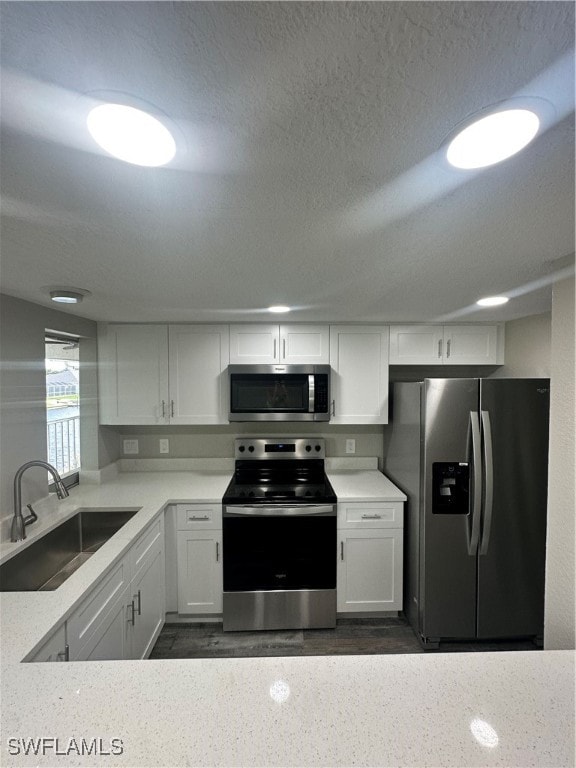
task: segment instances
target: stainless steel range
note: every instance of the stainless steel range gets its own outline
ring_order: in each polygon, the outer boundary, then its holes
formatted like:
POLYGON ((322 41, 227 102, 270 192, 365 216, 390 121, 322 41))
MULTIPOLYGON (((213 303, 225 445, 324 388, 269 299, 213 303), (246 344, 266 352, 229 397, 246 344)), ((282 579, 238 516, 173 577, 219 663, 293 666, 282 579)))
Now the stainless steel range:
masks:
POLYGON ((320 438, 250 438, 235 440, 235 473, 223 497, 223 627, 225 631, 248 630, 334 627, 336 623, 336 497, 324 471, 325 441, 320 438))

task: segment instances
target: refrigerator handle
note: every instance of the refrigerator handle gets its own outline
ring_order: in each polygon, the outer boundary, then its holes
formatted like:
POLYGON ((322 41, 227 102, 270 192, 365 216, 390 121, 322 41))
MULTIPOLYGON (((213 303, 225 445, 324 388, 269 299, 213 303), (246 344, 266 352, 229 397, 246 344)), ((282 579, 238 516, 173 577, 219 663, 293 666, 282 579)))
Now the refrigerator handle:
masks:
POLYGON ((468 554, 472 556, 477 555, 480 530, 480 524, 482 493, 482 473, 480 425, 477 411, 472 411, 470 414, 470 421, 472 440, 472 456, 474 492, 472 506, 472 525, 468 540, 468 554))
POLYGON ((487 555, 490 536, 493 507, 493 456, 490 415, 488 411, 481 411, 483 435, 484 465, 484 502, 483 523, 482 538, 480 548, 480 555, 487 555))

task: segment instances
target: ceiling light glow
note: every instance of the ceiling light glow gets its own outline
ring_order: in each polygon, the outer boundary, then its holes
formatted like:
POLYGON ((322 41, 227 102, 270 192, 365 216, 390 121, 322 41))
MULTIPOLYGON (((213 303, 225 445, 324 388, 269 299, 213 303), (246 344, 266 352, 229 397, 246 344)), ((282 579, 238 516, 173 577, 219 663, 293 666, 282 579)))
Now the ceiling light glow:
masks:
POLYGON ((461 169, 472 169, 485 167, 502 161, 523 149, 537 134, 540 124, 539 118, 533 111, 526 109, 509 109, 493 113, 476 121, 464 129, 450 142, 446 154, 449 164, 461 169))
POLYGON ((81 302, 85 296, 91 295, 89 291, 83 289, 68 288, 64 289, 53 289, 48 292, 52 301, 63 304, 76 304, 81 302))
POLYGON ((108 103, 99 105, 91 110, 87 118, 88 130, 98 145, 111 155, 126 162, 142 166, 155 167, 164 165, 172 160, 176 152, 175 140, 169 130, 156 118, 144 111, 125 105, 108 103))
POLYGON ((493 296, 479 299, 477 302, 478 305, 484 307, 490 307, 502 305, 509 301, 508 297, 502 296, 493 296))
POLYGON ((282 305, 274 305, 276 306, 272 306, 268 307, 268 311, 274 313, 286 313, 291 311, 290 307, 282 305))

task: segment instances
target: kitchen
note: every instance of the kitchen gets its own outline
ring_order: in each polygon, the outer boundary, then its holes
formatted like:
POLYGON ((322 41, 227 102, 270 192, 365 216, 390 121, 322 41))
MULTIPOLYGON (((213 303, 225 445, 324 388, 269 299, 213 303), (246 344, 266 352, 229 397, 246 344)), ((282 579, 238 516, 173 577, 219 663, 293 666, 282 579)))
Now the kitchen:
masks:
MULTIPOLYGON (((554 99, 559 122, 509 162, 455 186, 442 168, 434 176, 447 184, 426 200, 409 186, 409 170, 465 116, 543 78, 574 46, 570 4, 199 4, 194 15, 173 8, 166 19, 154 3, 141 13, 122 5, 4 4, 3 192, 8 199, 2 228, 2 539, 9 548, 15 471, 28 460, 45 457, 44 336, 47 328, 81 337, 82 465, 85 482, 62 502, 46 500, 45 476, 32 470, 24 476, 25 501, 65 515, 79 506, 143 508, 135 520, 54 594, 28 593, 14 605, 3 596, 3 732, 16 737, 125 737, 125 758, 100 757, 84 764, 449 764, 570 765, 571 740, 568 714, 573 706, 573 116, 549 84, 532 94, 554 99), (550 377, 552 381, 544 653, 210 662, 18 664, 53 628, 105 560, 113 562, 167 501, 193 501, 181 470, 210 476, 217 459, 230 479, 234 438, 262 436, 326 438, 326 456, 347 461, 346 441, 355 439, 356 458, 375 460, 384 470, 392 420, 268 425, 262 430, 240 421, 103 421, 97 362, 97 324, 268 324, 267 304, 291 301, 290 323, 378 328, 413 324, 499 326, 505 337, 503 365, 385 365, 390 381, 424 376, 550 377), (57 49, 82 62, 87 49, 98 55, 95 29, 111 45, 112 31, 140 24, 140 41, 152 28, 175 37, 190 35, 197 50, 193 65, 202 68, 195 94, 203 97, 220 78, 213 58, 226 62, 228 78, 243 61, 245 90, 221 90, 220 104, 236 100, 237 135, 209 121, 209 98, 195 119, 204 150, 213 150, 200 158, 188 152, 186 169, 165 170, 175 188, 169 189, 161 170, 133 170, 84 147, 84 138, 60 140, 40 131, 65 130, 69 92, 48 91, 47 113, 34 112, 24 99, 42 95, 48 82, 77 93, 108 87, 139 94, 164 107, 159 72, 170 72, 172 89, 190 69, 175 53, 172 63, 139 77, 136 67, 125 67, 120 83, 58 60, 57 49), (470 71, 458 83, 460 104, 440 120, 418 154, 396 124, 387 125, 386 140, 396 142, 389 168, 377 160, 373 127, 362 116, 375 99, 383 121, 387 113, 367 71, 376 68, 391 84, 385 99, 391 115, 401 105, 416 112, 424 94, 440 96, 435 74, 417 88, 407 62, 378 68, 379 56, 367 43, 375 29, 384 48, 427 51, 419 76, 428 70, 446 78, 448 65, 464 55, 494 75, 492 62, 505 55, 510 80, 478 96, 465 87, 479 75, 470 71), (246 165, 235 139, 247 141, 245 103, 269 120, 260 160, 273 168, 266 179, 246 165), (180 461, 181 471, 155 488, 153 472, 135 493, 129 471, 106 481, 109 466, 180 461), (354 188, 363 230, 354 230, 354 249, 326 214, 342 211, 344 190, 354 188), (500 745, 495 751, 461 734, 460 719, 497 716, 500 745), (74 285, 91 291, 80 306, 58 312, 42 288, 74 285), (412 193, 414 205, 399 211, 390 199, 367 194, 406 171, 395 191, 405 205, 412 193), (486 311, 471 306, 480 295, 510 291, 512 300, 504 307, 486 311), (317 219, 330 255, 297 256, 308 238, 318 245, 317 219), (319 179, 327 199, 319 209, 319 184, 309 171, 330 161, 332 175, 319 179), (503 675, 514 692, 518 721, 501 695, 503 675), (227 199, 216 182, 247 183, 227 199), (269 688, 278 679, 292 692, 272 700, 269 688), (352 124, 369 147, 364 157, 349 133, 352 124), (438 728, 438 711, 447 729, 440 743, 429 734, 438 728), (264 221, 270 229, 256 242, 249 232, 264 221), (292 114, 292 134, 273 118, 292 114), (390 253, 390 269, 367 255, 390 253), (270 87, 267 102, 248 86, 270 87), (124 452, 125 442, 137 440, 139 454, 124 452), (169 459, 160 454, 159 439, 169 440, 169 459), (134 697, 134 716, 125 717, 127 698, 134 697), (401 226, 403 216, 415 227, 414 238, 401 226), (450 701, 464 700, 465 718, 450 701), (185 187, 192 177, 196 204, 185 187), (138 188, 138 210, 128 204, 138 188), (313 114, 324 120, 314 133, 313 114), (271 183, 279 171, 283 190, 271 183), (484 211, 479 225, 470 211, 484 211)), ((3 755, 12 764, 76 764, 48 753, 44 758, 3 755)))

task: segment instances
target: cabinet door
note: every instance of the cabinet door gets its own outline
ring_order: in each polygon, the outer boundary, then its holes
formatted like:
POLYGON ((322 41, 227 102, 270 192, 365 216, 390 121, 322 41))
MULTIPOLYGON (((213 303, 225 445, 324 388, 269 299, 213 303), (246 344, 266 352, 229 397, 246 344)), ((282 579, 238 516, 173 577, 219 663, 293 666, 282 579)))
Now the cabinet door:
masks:
POLYGON ((494 325, 463 325, 461 326, 444 326, 445 352, 444 364, 498 364, 498 327, 494 325))
POLYGON ((167 325, 107 325, 100 325, 98 333, 99 417, 101 424, 143 425, 163 424, 167 422, 168 392, 168 360, 167 325))
POLYGON ((217 614, 222 612, 222 531, 179 531, 177 544, 178 556, 178 613, 183 614, 217 614))
POLYGON ((230 364, 271 364, 280 361, 280 330, 278 324, 258 325, 230 325, 230 364))
POLYGON ((79 661, 100 660, 118 660, 131 658, 131 629, 132 611, 130 605, 130 590, 126 588, 110 610, 94 633, 87 640, 73 660, 79 661))
POLYGON ((390 365, 435 365, 442 364, 443 358, 443 326, 425 325, 408 325, 404 326, 390 326, 390 354, 389 361, 390 365))
POLYGON ((228 424, 228 393, 227 368, 229 357, 229 328, 224 325, 197 326, 193 325, 169 326, 169 364, 170 424, 228 424))
POLYGON ((329 326, 295 325, 280 325, 280 361, 287 364, 329 364, 329 326))
POLYGON ((44 643, 41 648, 28 660, 34 662, 53 662, 66 660, 66 641, 65 626, 63 623, 44 643))
POLYGON ((165 611, 164 566, 163 551, 157 551, 155 557, 143 567, 139 574, 131 583, 131 595, 134 607, 134 619, 132 629, 131 658, 140 659, 146 658, 152 649, 164 623, 165 611))
POLYGON ((371 529, 369 530, 340 530, 338 534, 337 601, 337 612, 377 611, 402 610, 403 529, 371 529))
POLYGON ((385 326, 330 326, 330 363, 333 369, 331 378, 332 398, 332 409, 331 424, 383 424, 388 422, 388 363, 389 329, 385 326))

